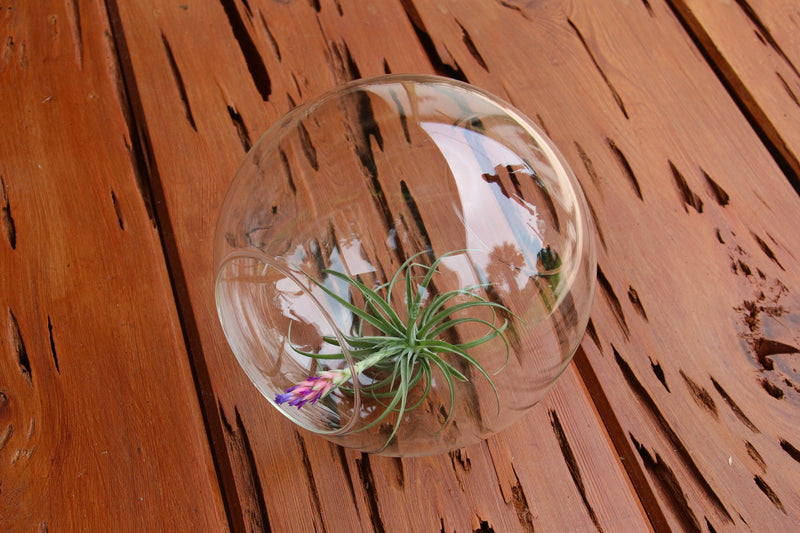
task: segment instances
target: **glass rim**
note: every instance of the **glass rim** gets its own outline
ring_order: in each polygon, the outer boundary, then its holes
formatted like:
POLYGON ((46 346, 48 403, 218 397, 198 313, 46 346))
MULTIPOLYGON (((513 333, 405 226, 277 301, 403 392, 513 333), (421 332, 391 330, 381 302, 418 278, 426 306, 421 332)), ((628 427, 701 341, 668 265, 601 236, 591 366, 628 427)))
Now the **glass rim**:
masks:
MULTIPOLYGON (((339 327, 322 304, 297 278, 293 272, 268 255, 253 249, 233 251, 221 259, 215 281, 215 300, 218 317, 226 337, 229 337, 226 325, 221 309, 219 292, 220 280, 225 271, 224 265, 239 259, 248 259, 265 264, 269 268, 273 268, 300 289, 304 296, 308 297, 315 309, 328 324, 336 337, 352 376, 353 394, 353 403, 352 414, 347 422, 335 430, 325 430, 308 423, 301 417, 295 415, 293 411, 287 406, 278 404, 272 396, 265 394, 261 387, 256 387, 260 394, 285 416, 295 423, 308 430, 321 435, 337 435, 350 432, 358 419, 361 405, 360 383, 356 377, 354 360, 339 327)), ((229 340, 228 345, 236 358, 241 358, 229 340)), ((245 372, 251 382, 255 382, 252 376, 245 372)))

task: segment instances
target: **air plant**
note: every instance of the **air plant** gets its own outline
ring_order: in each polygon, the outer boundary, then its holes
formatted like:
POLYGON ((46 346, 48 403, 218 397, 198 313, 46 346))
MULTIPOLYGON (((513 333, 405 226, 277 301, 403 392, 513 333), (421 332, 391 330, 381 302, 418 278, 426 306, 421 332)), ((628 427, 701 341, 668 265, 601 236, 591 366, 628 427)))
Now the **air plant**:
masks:
MULTIPOLYGON (((502 304, 490 301, 479 293, 490 284, 479 284, 434 295, 431 285, 433 277, 444 258, 458 252, 450 252, 439 257, 429 266, 417 262, 418 254, 405 261, 387 283, 373 290, 361 282, 340 272, 326 269, 321 273, 344 281, 363 301, 362 307, 353 304, 309 275, 311 281, 337 303, 354 315, 356 319, 351 335, 341 335, 354 364, 338 370, 323 368, 302 382, 275 396, 275 402, 301 408, 308 403, 313 404, 337 389, 353 394, 351 382, 368 370, 372 382, 360 385, 361 394, 374 399, 384 409, 375 419, 356 431, 363 431, 378 424, 392 413, 397 413, 391 433, 382 449, 389 444, 396 434, 404 414, 420 406, 431 391, 435 368, 441 374, 449 389, 450 405, 440 431, 447 425, 453 416, 455 399, 455 383, 469 381, 466 375, 452 364, 451 354, 477 370, 488 382, 494 391, 499 411, 500 403, 497 389, 489 373, 469 354, 469 350, 499 337, 505 345, 507 362, 509 354, 509 344, 504 333, 508 325, 508 319, 498 320, 498 315, 513 317, 511 311, 502 304), (444 338, 449 330, 468 323, 485 326, 486 334, 467 342, 451 343, 444 338), (392 293, 402 285, 404 307, 399 314, 392 306, 392 293), (489 309, 490 320, 464 315, 464 310, 489 309), (410 401, 409 392, 416 387, 423 387, 418 400, 410 401), (375 333, 365 334, 364 325, 375 333)), ((323 341, 338 348, 333 354, 322 354, 303 351, 293 346, 295 352, 314 359, 324 368, 324 360, 345 360, 344 350, 338 337, 323 336, 323 341)))

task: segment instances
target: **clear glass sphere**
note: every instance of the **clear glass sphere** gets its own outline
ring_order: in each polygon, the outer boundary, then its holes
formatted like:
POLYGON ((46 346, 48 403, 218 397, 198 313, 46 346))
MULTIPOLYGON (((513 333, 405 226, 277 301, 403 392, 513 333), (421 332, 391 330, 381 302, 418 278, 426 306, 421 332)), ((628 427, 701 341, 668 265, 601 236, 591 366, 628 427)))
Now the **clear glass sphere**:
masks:
POLYGON ((384 455, 411 456, 445 452, 485 438, 513 423, 541 399, 570 362, 586 328, 594 292, 596 261, 593 228, 580 186, 555 146, 537 126, 510 105, 477 88, 445 78, 416 75, 391 75, 349 83, 289 111, 251 148, 238 171, 221 208, 215 238, 216 299, 219 317, 232 351, 254 386, 281 412, 300 425, 346 447, 384 455))

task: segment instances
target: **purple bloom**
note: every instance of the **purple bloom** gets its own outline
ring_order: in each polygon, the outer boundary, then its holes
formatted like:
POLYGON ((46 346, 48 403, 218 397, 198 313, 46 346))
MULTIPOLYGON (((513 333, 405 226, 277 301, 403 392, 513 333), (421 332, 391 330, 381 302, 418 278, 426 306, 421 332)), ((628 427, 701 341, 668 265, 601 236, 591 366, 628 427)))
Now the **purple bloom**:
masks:
POLYGON ((309 402, 313 404, 318 400, 328 394, 334 388, 334 380, 339 374, 339 372, 333 371, 326 371, 314 376, 310 376, 304 381, 287 389, 284 394, 277 394, 275 398, 276 403, 281 404, 286 403, 299 409, 309 402))

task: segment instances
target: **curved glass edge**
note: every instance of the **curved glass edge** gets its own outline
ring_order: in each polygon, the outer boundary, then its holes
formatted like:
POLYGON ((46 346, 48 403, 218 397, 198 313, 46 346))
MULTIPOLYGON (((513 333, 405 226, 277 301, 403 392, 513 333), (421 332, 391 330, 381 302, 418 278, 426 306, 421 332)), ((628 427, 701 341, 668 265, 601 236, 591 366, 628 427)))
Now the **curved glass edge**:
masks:
POLYGON ((228 254, 220 261, 215 282, 215 304, 218 318, 226 338, 227 343, 231 351, 239 362, 247 377, 265 399, 291 421, 312 432, 324 436, 333 436, 347 433, 351 430, 359 418, 358 414, 361 408, 360 387, 357 379, 353 381, 354 397, 354 404, 351 418, 338 429, 327 431, 306 423, 302 418, 295 416, 289 407, 276 402, 274 396, 280 389, 268 391, 262 380, 257 379, 245 369, 249 366, 242 363, 242 354, 237 353, 233 346, 232 337, 222 311, 221 298, 219 293, 220 279, 224 272, 223 265, 237 259, 247 259, 262 263, 276 270, 299 287, 315 306, 320 315, 327 321, 339 342, 352 376, 356 375, 353 357, 350 353, 338 327, 327 311, 311 293, 296 278, 294 274, 266 255, 239 251, 228 254))

